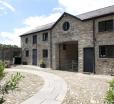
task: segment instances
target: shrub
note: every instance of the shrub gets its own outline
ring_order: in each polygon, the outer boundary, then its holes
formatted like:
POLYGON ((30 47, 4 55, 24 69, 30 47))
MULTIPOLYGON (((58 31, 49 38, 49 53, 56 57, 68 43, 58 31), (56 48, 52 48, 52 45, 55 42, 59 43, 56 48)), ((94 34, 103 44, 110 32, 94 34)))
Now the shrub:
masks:
POLYGON ((16 89, 17 88, 18 88, 17 84, 18 85, 20 80, 25 77, 23 76, 19 73, 18 72, 14 75, 12 75, 10 80, 8 81, 3 85, 1 86, 0 84, 0 95, 1 93, 2 97, 0 97, 0 104, 3 104, 5 102, 4 95, 9 93, 10 89, 12 91, 16 89))
POLYGON ((109 82, 109 89, 106 94, 106 98, 105 99, 107 104, 114 104, 114 79, 111 79, 113 80, 109 82))
POLYGON ((0 77, 3 76, 4 70, 4 63, 0 61, 0 77))

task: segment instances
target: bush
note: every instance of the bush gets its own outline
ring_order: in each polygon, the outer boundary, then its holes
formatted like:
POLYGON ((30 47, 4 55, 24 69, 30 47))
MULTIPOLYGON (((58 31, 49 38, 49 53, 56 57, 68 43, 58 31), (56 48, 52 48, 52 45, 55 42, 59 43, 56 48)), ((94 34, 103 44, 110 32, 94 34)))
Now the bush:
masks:
POLYGON ((114 104, 114 78, 113 80, 109 82, 109 89, 106 94, 106 98, 105 99, 107 104, 114 104))
POLYGON ((4 72, 4 67, 5 67, 3 62, 0 61, 0 77, 3 76, 4 72))
POLYGON ((25 77, 23 76, 19 73, 18 72, 14 75, 12 75, 10 80, 8 81, 3 85, 1 86, 0 84, 0 95, 2 95, 2 97, 0 97, 0 104, 3 104, 5 102, 4 95, 9 93, 10 89, 12 91, 16 89, 17 88, 18 88, 17 84, 18 85, 20 80, 25 77))

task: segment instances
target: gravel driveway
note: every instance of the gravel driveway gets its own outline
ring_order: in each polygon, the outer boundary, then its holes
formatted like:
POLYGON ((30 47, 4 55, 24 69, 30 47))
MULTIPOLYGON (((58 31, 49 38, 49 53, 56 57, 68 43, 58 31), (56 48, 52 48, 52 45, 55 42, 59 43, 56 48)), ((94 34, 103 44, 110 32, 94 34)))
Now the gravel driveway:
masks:
POLYGON ((38 69, 38 67, 34 68, 36 67, 30 66, 22 66, 20 67, 24 67, 31 70, 41 70, 51 73, 53 73, 61 77, 67 82, 68 86, 68 91, 66 97, 63 102, 63 104, 104 104, 104 99, 106 92, 107 91, 109 86, 108 81, 112 79, 113 77, 106 75, 96 75, 90 74, 90 75, 73 72, 63 71, 56 70, 42 69, 38 69))
POLYGON ((51 71, 47 71, 53 73, 62 77, 67 83, 69 87, 66 97, 63 102, 63 104, 104 104, 104 100, 106 93, 106 92, 108 89, 109 85, 108 83, 113 77, 106 75, 108 76, 104 75, 97 75, 89 74, 91 75, 84 74, 73 72, 62 71, 58 71, 50 70, 51 71))

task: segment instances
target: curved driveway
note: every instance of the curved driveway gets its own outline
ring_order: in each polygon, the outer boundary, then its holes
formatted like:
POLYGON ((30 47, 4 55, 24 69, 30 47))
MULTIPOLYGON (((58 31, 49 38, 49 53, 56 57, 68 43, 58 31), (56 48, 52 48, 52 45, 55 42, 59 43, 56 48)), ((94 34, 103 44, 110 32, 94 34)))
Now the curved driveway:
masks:
POLYGON ((23 70, 19 68, 20 69, 7 69, 7 71, 12 71, 25 72, 38 75, 39 76, 43 78, 45 83, 44 84, 43 88, 33 96, 22 103, 20 104, 61 104, 66 94, 67 90, 67 85, 63 79, 53 74, 41 71, 23 69, 23 70))

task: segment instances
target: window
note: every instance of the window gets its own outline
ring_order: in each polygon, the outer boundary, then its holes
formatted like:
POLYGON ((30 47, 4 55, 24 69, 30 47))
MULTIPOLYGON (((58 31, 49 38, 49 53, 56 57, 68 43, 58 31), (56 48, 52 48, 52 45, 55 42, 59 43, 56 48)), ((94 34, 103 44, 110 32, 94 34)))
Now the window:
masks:
POLYGON ((98 31, 101 32, 108 31, 112 31, 114 27, 113 22, 113 20, 109 20, 105 21, 102 21, 98 23, 98 31))
POLYGON ((63 30, 66 31, 70 28, 70 26, 69 22, 64 22, 63 25, 63 30))
POLYGON ((29 50, 26 50, 25 53, 26 57, 29 57, 29 50))
POLYGON ((37 35, 34 35, 33 38, 33 44, 37 44, 37 35))
POLYGON ((28 38, 25 38, 25 42, 27 45, 28 41, 28 38))
POLYGON ((63 50, 66 50, 66 44, 63 44, 63 50))
POLYGON ((48 33, 43 33, 42 41, 43 39, 43 41, 47 41, 48 39, 48 33))
POLYGON ((48 56, 48 50, 47 49, 43 49, 43 58, 47 58, 48 56))
POLYGON ((114 45, 102 45, 104 46, 99 46, 99 57, 102 58, 114 58, 114 45))

